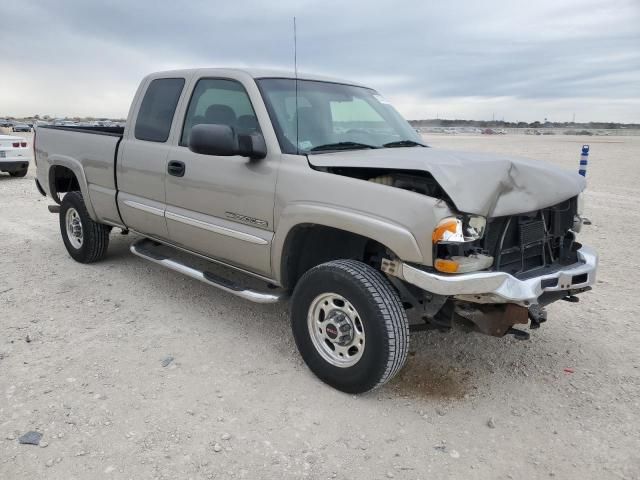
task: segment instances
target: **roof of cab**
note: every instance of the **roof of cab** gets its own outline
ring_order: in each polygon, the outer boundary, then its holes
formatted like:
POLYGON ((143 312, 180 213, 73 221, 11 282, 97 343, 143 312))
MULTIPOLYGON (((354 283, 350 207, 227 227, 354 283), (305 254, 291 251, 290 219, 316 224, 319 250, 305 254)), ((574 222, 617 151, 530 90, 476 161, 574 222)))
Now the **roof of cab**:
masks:
MULTIPOLYGON (((186 69, 157 72, 149 75, 156 78, 161 77, 180 75, 189 75, 196 73, 202 76, 213 75, 245 74, 255 79, 268 78, 281 78, 296 79, 295 73, 291 71, 272 69, 250 68, 194 68, 192 69, 186 69)), ((333 77, 302 72, 298 72, 297 78, 301 80, 313 80, 371 88, 356 82, 333 77)))

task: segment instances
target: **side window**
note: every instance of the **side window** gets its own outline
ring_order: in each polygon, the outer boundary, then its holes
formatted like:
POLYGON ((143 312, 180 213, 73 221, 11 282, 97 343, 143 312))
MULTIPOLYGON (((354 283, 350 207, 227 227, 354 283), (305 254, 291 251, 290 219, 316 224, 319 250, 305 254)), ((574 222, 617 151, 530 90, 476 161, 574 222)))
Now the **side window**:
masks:
POLYGON ((185 118, 180 144, 186 147, 192 127, 199 124, 219 124, 231 126, 237 133, 246 134, 260 131, 256 116, 247 93, 243 86, 238 81, 219 79, 201 79, 195 86, 185 118))
POLYGON ((157 142, 166 142, 168 138, 173 118, 180 95, 184 86, 185 80, 181 78, 168 78, 166 79, 155 79, 149 85, 142 101, 136 121, 134 134, 136 139, 157 142))

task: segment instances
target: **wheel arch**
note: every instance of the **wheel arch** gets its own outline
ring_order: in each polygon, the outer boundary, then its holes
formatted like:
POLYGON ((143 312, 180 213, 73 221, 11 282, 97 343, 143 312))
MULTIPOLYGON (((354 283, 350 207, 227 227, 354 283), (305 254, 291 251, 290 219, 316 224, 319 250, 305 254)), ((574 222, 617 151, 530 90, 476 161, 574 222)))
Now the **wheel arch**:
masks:
POLYGON ((423 257, 413 235, 407 230, 396 224, 355 212, 316 205, 296 206, 280 216, 280 222, 274 238, 272 257, 272 263, 276 280, 286 288, 292 288, 305 271, 327 261, 345 258, 363 261, 371 260, 371 256, 386 254, 408 261, 421 262, 423 257))
POLYGON ((64 193, 72 191, 81 191, 88 214, 95 221, 97 218, 90 198, 88 184, 82 166, 79 161, 70 157, 57 156, 51 158, 48 174, 48 183, 50 195, 55 202, 59 204, 61 203, 60 193, 64 193))

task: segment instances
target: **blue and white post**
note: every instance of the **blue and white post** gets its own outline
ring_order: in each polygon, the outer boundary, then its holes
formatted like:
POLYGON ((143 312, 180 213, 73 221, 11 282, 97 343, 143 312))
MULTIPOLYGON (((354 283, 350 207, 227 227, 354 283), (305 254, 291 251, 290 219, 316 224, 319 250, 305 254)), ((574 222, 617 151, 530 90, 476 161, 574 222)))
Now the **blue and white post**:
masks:
POLYGON ((579 169, 579 174, 583 176, 584 177, 586 177, 588 164, 589 149, 589 145, 583 145, 581 154, 580 158, 579 169))
MULTIPOLYGON (((580 158, 579 169, 579 174, 586 178, 588 163, 589 149, 590 149, 589 145, 583 145, 580 158)), ((582 194, 578 198, 578 218, 580 219, 580 223, 577 227, 577 232, 580 232, 580 225, 591 225, 591 221, 587 218, 583 216, 583 209, 584 207, 582 203, 583 201, 582 194)))

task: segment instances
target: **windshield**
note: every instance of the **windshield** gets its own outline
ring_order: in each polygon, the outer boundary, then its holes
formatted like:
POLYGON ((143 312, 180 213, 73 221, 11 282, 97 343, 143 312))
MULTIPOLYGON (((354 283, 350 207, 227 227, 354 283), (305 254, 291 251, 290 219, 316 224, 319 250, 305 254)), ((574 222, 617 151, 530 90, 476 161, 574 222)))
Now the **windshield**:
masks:
POLYGON ((422 145, 422 140, 416 132, 400 114, 374 90, 350 85, 308 80, 298 80, 296 101, 296 81, 292 79, 270 78, 256 80, 264 98, 283 153, 297 154, 316 153, 340 150, 422 145))

